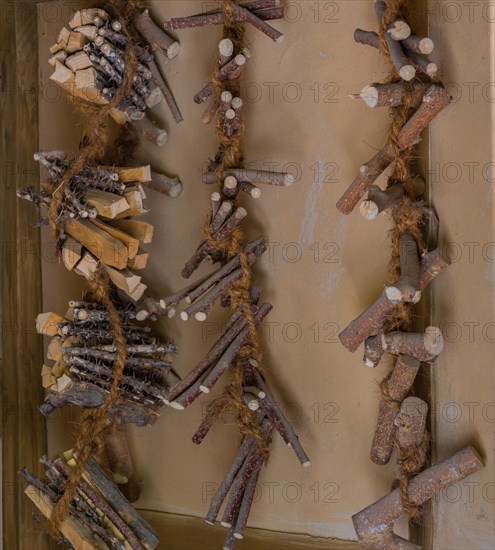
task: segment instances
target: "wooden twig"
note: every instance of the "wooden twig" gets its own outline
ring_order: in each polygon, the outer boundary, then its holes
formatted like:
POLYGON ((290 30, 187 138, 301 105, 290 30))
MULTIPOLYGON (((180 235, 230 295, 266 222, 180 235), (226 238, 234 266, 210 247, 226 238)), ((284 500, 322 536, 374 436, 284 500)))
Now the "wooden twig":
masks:
POLYGON ((158 27, 151 18, 148 9, 145 9, 142 13, 137 13, 134 17, 134 25, 138 31, 148 43, 151 46, 152 50, 162 50, 169 59, 174 58, 179 53, 180 47, 179 43, 158 27))

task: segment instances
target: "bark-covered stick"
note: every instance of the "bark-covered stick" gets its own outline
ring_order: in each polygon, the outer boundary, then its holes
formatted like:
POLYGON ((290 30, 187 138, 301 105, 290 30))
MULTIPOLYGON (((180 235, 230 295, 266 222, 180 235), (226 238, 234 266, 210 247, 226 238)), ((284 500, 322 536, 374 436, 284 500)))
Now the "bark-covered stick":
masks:
POLYGON ((168 136, 166 131, 156 126, 151 120, 145 117, 141 120, 134 120, 131 122, 132 126, 136 129, 141 136, 155 145, 162 148, 165 144, 168 136))
POLYGON ((145 9, 144 11, 135 15, 133 19, 134 25, 138 31, 148 43, 151 46, 152 50, 162 50, 166 55, 170 59, 174 58, 179 52, 181 44, 171 37, 158 26, 154 22, 151 18, 148 9, 145 9))
POLYGON ((176 123, 180 123, 183 119, 182 115, 173 95, 170 89, 166 83, 156 63, 153 58, 148 65, 150 69, 152 75, 162 93, 176 123))
POLYGON ((393 449, 396 431, 394 422, 398 412, 400 404, 405 398, 413 384, 419 370, 421 363, 419 360, 413 357, 404 355, 399 355, 397 359, 391 375, 383 384, 382 392, 386 393, 387 399, 382 396, 379 406, 377 426, 375 431, 370 453, 370 459, 376 464, 384 465, 388 463, 393 449))
POLYGON ((427 88, 427 84, 420 81, 415 81, 407 86, 403 81, 392 83, 374 83, 363 88, 359 94, 352 94, 351 98, 361 98, 369 108, 384 107, 396 107, 402 105, 405 97, 407 96, 409 102, 412 106, 416 106, 420 104, 423 96, 427 88))
POLYGON ((244 533, 254 496, 258 480, 261 473, 263 461, 259 458, 256 466, 250 476, 245 488, 235 525, 234 536, 237 539, 243 539, 244 533))
MULTIPOLYGON (((249 335, 249 327, 245 326, 225 351, 213 369, 205 379, 199 388, 205 393, 209 393, 211 389, 218 381, 223 374, 233 362, 237 354, 245 342, 249 335)), ((257 326, 266 316, 271 310, 273 306, 265 301, 254 314, 254 321, 257 326)))
MULTIPOLYGON (((408 120, 399 133, 397 142, 401 150, 408 149, 421 141, 421 133, 439 112, 443 110, 450 102, 450 98, 445 89, 439 86, 432 85, 424 95, 421 105, 413 116, 408 120)), ((369 161, 360 168, 360 173, 338 202, 337 207, 343 214, 350 214, 366 191, 393 160, 392 148, 387 144, 369 161)))
MULTIPOLYGON (((234 176, 240 182, 246 182, 258 185, 269 185, 286 187, 291 185, 295 182, 295 178, 293 174, 287 173, 269 171, 252 169, 229 169, 223 172, 222 177, 224 178, 230 175, 234 176)), ((216 183, 216 175, 212 172, 204 172, 202 181, 206 184, 212 184, 216 183)))
MULTIPOLYGON (((439 463, 418 474, 409 482, 408 497, 413 506, 419 506, 431 498, 438 492, 462 481, 472 474, 480 470, 484 465, 480 455, 471 447, 467 447, 450 458, 439 463)), ((364 548, 372 548, 386 550, 392 548, 403 548, 395 542, 396 546, 391 546, 389 541, 391 536, 396 537, 393 533, 393 525, 396 520, 405 513, 399 489, 397 489, 354 515, 352 519, 359 543, 364 548)))
POLYGON ((220 228, 223 224, 232 211, 233 207, 233 203, 230 201, 223 201, 220 206, 212 220, 210 224, 210 231, 215 234, 220 228))
POLYGON ((374 368, 377 366, 384 352, 388 352, 395 355, 409 355, 428 363, 435 361, 443 350, 444 344, 442 334, 439 328, 431 326, 426 328, 425 333, 417 333, 396 331, 384 334, 383 333, 367 338, 365 342, 365 348, 364 361, 367 366, 374 368))
POLYGON ((240 5, 234 2, 230 2, 235 14, 236 12, 239 16, 239 20, 244 20, 250 23, 259 30, 265 34, 275 42, 279 43, 283 41, 285 37, 283 34, 275 29, 258 17, 252 12, 246 9, 240 5))
MULTIPOLYGON (((383 327, 386 321, 392 314, 396 305, 389 300, 384 290, 376 302, 370 306, 367 310, 354 320, 338 335, 341 342, 349 351, 353 352, 370 336, 380 331, 383 327)), ((441 258, 438 249, 425 254, 421 260, 421 270, 419 284, 419 290, 423 291, 430 282, 440 273, 448 267, 451 263, 441 258)))
POLYGON ((419 288, 420 272, 420 263, 417 244, 411 233, 408 231, 399 237, 400 264, 401 274, 399 281, 392 285, 386 286, 385 291, 388 299, 393 303, 410 302, 415 303, 419 302, 421 295, 419 288))
POLYGON ((384 190, 380 189, 377 185, 372 185, 369 189, 367 198, 361 202, 359 209, 361 215, 368 221, 374 220, 382 212, 386 212, 394 209, 399 205, 404 196, 404 187, 398 183, 384 190))
MULTIPOLYGON (((384 35, 390 57, 400 77, 404 80, 409 81, 413 79, 416 73, 416 71, 405 54, 400 42, 393 38, 392 34, 386 31, 384 35)), ((381 23, 386 7, 385 1, 379 0, 375 2, 375 12, 379 23, 381 23)), ((408 36, 404 36, 405 39, 408 36)))
POLYGON ((434 49, 434 44, 433 40, 428 37, 420 37, 412 35, 407 38, 402 40, 402 45, 408 50, 416 53, 421 54, 429 55, 434 49))

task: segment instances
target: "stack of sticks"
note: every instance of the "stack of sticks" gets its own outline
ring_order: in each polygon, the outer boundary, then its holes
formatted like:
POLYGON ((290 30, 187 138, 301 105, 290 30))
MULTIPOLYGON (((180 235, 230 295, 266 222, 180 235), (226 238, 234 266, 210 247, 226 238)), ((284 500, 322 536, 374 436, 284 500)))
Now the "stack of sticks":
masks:
POLYGON ((247 244, 243 240, 241 221, 247 216, 247 210, 239 205, 240 191, 256 199, 261 195, 259 184, 287 187, 295 182, 292 174, 244 168, 241 145, 244 127, 239 83, 246 63, 252 56, 250 51, 242 45, 240 23, 248 22, 278 43, 283 39, 283 34, 267 24, 265 20, 282 18, 284 11, 277 0, 258 0, 241 4, 224 0, 212 11, 187 17, 173 19, 165 25, 165 29, 179 29, 214 24, 224 24, 223 37, 218 46, 218 61, 215 67, 215 76, 193 97, 196 103, 210 102, 202 119, 206 124, 215 119, 219 149, 203 176, 203 183, 218 184, 219 189, 211 194, 211 212, 204 229, 205 237, 182 270, 182 276, 188 280, 202 263, 221 264, 217 270, 173 295, 156 302, 149 300, 141 307, 138 303, 138 314, 142 317, 163 312, 184 300, 190 305, 179 314, 184 321, 193 317, 199 321, 204 321, 217 301, 231 310, 230 317, 218 339, 206 355, 165 397, 172 408, 184 410, 203 394, 208 394, 228 370, 234 371, 235 381, 227 386, 222 395, 211 403, 204 419, 193 437, 195 443, 200 444, 217 418, 226 411, 235 412, 239 431, 244 435, 244 440, 221 487, 212 502, 206 521, 213 525, 230 490, 221 524, 229 529, 224 548, 231 550, 236 540, 242 538, 261 467, 266 459, 273 429, 278 431, 288 446, 292 448, 303 466, 309 466, 310 462, 292 427, 285 417, 268 389, 259 364, 258 327, 273 307, 267 302, 259 304, 262 290, 252 284, 251 266, 267 247, 266 237, 261 237, 247 244))
MULTIPOLYGON (((410 150, 421 140, 421 133, 439 112, 449 105, 451 99, 441 84, 433 84, 430 79, 437 69, 420 56, 432 52, 433 43, 430 39, 413 36, 409 24, 400 17, 400 2, 392 4, 389 10, 384 0, 375 0, 375 11, 396 76, 391 82, 370 85, 351 97, 360 97, 369 108, 389 106, 391 117, 406 121, 399 130, 393 122, 390 140, 374 157, 360 168, 360 173, 338 202, 337 207, 343 214, 350 214, 361 198, 360 213, 367 220, 374 220, 382 213, 389 214, 395 226, 391 236, 394 253, 391 271, 399 277, 385 286, 377 300, 339 334, 340 341, 352 353, 364 342, 364 364, 369 367, 377 367, 386 351, 396 357, 394 368, 382 382, 377 425, 371 446, 370 457, 375 464, 386 465, 396 449, 397 463, 391 493, 352 517, 360 545, 367 548, 408 548, 420 550, 420 546, 393 534, 394 521, 406 512, 413 519, 419 518, 421 505, 439 490, 463 479, 484 465, 474 449, 468 448, 448 460, 421 473, 426 466, 430 438, 426 429, 428 408, 427 403, 416 397, 408 397, 422 363, 433 363, 444 349, 443 335, 438 327, 430 326, 423 332, 408 332, 413 306, 420 301, 422 293, 432 280, 449 266, 449 262, 441 257, 438 247, 439 218, 425 200, 425 182, 421 176, 411 174, 410 150), (373 183, 394 160, 397 164, 385 191, 373 183), (425 75, 408 84, 416 75, 416 67, 425 75), (420 483, 426 483, 426 490, 419 489, 420 483)), ((382 42, 377 34, 357 29, 354 35, 356 41, 381 49, 382 42)))
MULTIPOLYGON (((60 526, 59 542, 67 549, 110 550, 152 550, 158 546, 159 542, 158 536, 151 526, 142 518, 94 459, 90 458, 85 467, 83 476, 78 482, 76 492, 69 505, 67 514, 60 526)), ((38 510, 49 521, 56 505, 62 495, 71 471, 77 464, 78 457, 71 451, 67 451, 53 461, 45 456, 40 459, 45 468, 45 480, 32 475, 25 467, 19 472, 28 484, 25 492, 38 510)))
POLYGON ((146 110, 152 108, 165 99, 176 122, 182 121, 182 116, 171 92, 166 83, 153 54, 162 56, 166 59, 171 59, 179 53, 179 43, 162 30, 151 18, 148 10, 136 11, 128 28, 124 29, 124 22, 112 18, 105 10, 97 8, 75 11, 67 26, 62 28, 50 51, 53 55, 48 62, 55 68, 50 78, 70 94, 83 100, 103 105, 108 104, 113 98, 124 79, 124 74, 128 70, 125 59, 129 38, 135 41, 138 60, 132 86, 132 93, 123 98, 119 105, 110 111, 112 116, 119 124, 130 122, 144 138, 160 147, 166 143, 168 133, 154 124, 146 115, 146 110), (146 46, 140 45, 143 40, 146 46))
MULTIPOLYGON (((87 408, 101 407, 113 382, 113 365, 117 356, 117 348, 107 312, 100 303, 88 300, 70 302, 68 311, 64 317, 52 312, 39 314, 36 321, 37 333, 50 337, 47 352, 47 362, 42 369, 42 382, 47 391, 46 398, 39 410, 46 416, 69 403, 87 408)), ((136 321, 136 308, 131 304, 118 303, 117 307, 125 337, 127 352, 123 375, 119 385, 119 397, 108 413, 113 421, 131 423, 141 426, 152 424, 159 418, 162 408, 167 402, 165 396, 181 379, 173 372, 171 357, 176 351, 175 345, 170 342, 161 342, 152 334, 150 326, 136 321)), ((149 320, 156 320, 152 315, 149 320)))
MULTIPOLYGON (((152 171, 148 165, 130 168, 97 166, 87 166, 71 178, 65 189, 59 205, 59 216, 57 222, 64 225, 58 237, 58 244, 65 267, 89 279, 93 278, 99 263, 104 266, 114 284, 132 300, 137 302, 143 295, 147 287, 135 272, 145 268, 149 253, 140 245, 151 243, 154 227, 149 223, 131 218, 147 213, 143 202, 146 197, 143 185, 170 196, 176 196, 181 187, 180 181, 152 171)), ((17 190, 18 197, 31 201, 43 209, 49 208, 53 191, 58 185, 71 164, 63 151, 37 152, 34 156, 49 176, 42 184, 39 192, 31 188, 17 190)), ((41 219, 40 224, 48 224, 48 219, 41 219)))

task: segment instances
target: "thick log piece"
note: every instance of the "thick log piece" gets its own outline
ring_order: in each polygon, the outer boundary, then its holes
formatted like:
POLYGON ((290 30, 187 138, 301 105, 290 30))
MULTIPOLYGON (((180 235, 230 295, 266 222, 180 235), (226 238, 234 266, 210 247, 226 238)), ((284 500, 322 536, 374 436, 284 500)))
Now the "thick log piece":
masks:
MULTIPOLYGON (((420 548, 393 534, 393 525, 396 520, 405 513, 399 489, 396 489, 390 493, 353 516, 352 520, 359 543, 363 548, 372 548, 386 550, 393 548, 420 548)), ((460 482, 481 469, 484 465, 482 459, 472 447, 467 447, 450 458, 416 475, 409 483, 408 494, 409 501, 415 506, 420 506, 441 490, 460 482)))
POLYGON ((382 107, 397 107, 403 104, 404 98, 407 94, 409 103, 413 106, 418 106, 421 102, 428 85, 420 81, 415 81, 408 86, 404 82, 386 83, 374 83, 363 88, 359 94, 353 94, 349 97, 356 98, 361 98, 367 106, 371 108, 382 107))
MULTIPOLYGON (((396 304, 390 301, 385 291, 385 289, 375 303, 370 306, 367 310, 349 324, 339 335, 339 340, 349 351, 353 352, 369 337, 380 331, 383 327, 386 321, 393 313, 396 304)), ((419 290, 423 291, 426 287, 435 277, 449 266, 450 262, 441 258, 438 249, 424 254, 421 260, 421 269, 419 283, 419 290)))
POLYGON ((180 44, 160 28, 151 18, 148 9, 146 9, 141 13, 137 13, 134 17, 134 24, 136 28, 153 50, 162 50, 168 58, 171 59, 178 55, 180 48, 180 44))
POLYGON ((420 263, 417 244, 414 238, 410 232, 406 232, 399 237, 400 267, 401 277, 396 283, 385 288, 385 293, 387 297, 392 303, 397 304, 404 302, 418 303, 421 297, 421 291, 419 290, 420 270, 420 263))
POLYGON ((400 404, 405 398, 413 384, 419 370, 421 362, 417 359, 413 357, 404 355, 399 355, 397 359, 393 370, 389 378, 383 381, 381 386, 382 392, 382 398, 379 405, 377 425, 371 447, 370 456, 373 463, 382 465, 387 464, 393 451, 396 429, 394 422, 399 410, 400 404))
MULTIPOLYGON (((397 141, 401 151, 412 147, 421 141, 420 135, 437 114, 450 103, 450 97, 445 89, 436 85, 432 85, 423 96, 422 104, 414 114, 406 123, 399 133, 397 141)), ((393 160, 392 147, 388 143, 369 161, 360 168, 360 173, 337 203, 337 207, 343 214, 350 214, 366 191, 393 160)))
POLYGON ((416 358, 421 361, 430 363, 436 360, 443 350, 444 344, 442 334, 439 328, 431 326, 426 328, 425 333, 416 333, 396 331, 385 334, 383 333, 367 338, 365 342, 365 351, 363 360, 366 366, 374 368, 377 366, 384 352, 388 352, 395 355, 409 355, 416 358))
MULTIPOLYGON (((403 80, 408 81, 412 80, 415 77, 416 71, 414 67, 410 62, 401 45, 391 34, 393 33, 385 32, 384 36, 390 57, 399 75, 403 80)), ((386 3, 382 0, 377 0, 375 3, 375 12, 379 23, 381 22, 386 8, 386 3)))

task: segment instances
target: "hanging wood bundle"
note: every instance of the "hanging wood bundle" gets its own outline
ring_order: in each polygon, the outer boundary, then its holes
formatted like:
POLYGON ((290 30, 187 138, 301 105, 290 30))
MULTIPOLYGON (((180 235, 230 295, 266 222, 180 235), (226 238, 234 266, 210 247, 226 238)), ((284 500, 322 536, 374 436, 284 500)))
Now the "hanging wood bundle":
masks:
MULTIPOLYGON (((151 526, 141 517, 94 459, 90 458, 85 466, 83 476, 78 480, 76 492, 69 505, 67 514, 60 526, 59 540, 65 548, 71 549, 112 550, 152 550, 158 546, 159 542, 158 536, 151 526)), ((45 518, 50 519, 54 511, 56 503, 60 500, 71 472, 78 462, 78 456, 71 451, 67 451, 53 461, 43 456, 40 461, 45 467, 45 480, 34 476, 24 467, 19 473, 28 484, 25 493, 45 518)))
POLYGON ((165 25, 165 29, 178 29, 214 24, 223 24, 223 35, 218 45, 217 60, 212 78, 192 99, 199 105, 209 100, 202 122, 214 121, 220 148, 203 175, 204 183, 218 185, 211 197, 211 210, 203 231, 204 238, 184 266, 182 276, 188 280, 202 263, 221 264, 217 270, 173 295, 156 302, 148 301, 138 312, 142 317, 162 311, 185 300, 190 305, 180 313, 183 320, 193 318, 203 322, 216 302, 230 309, 230 317, 217 341, 203 359, 165 397, 172 407, 182 411, 204 393, 209 393, 228 370, 233 374, 233 382, 227 385, 222 395, 209 404, 206 416, 193 437, 195 443, 200 443, 220 416, 227 412, 235 416, 238 430, 244 438, 233 464, 213 501, 205 521, 213 524, 230 489, 221 525, 229 528, 224 548, 232 550, 236 539, 242 538, 257 481, 262 465, 266 461, 273 428, 278 431, 288 446, 292 447, 302 465, 309 466, 310 462, 292 427, 283 414, 267 387, 262 371, 258 327, 273 307, 267 302, 259 304, 261 290, 252 284, 252 267, 267 247, 267 240, 264 236, 246 244, 241 226, 248 213, 239 203, 243 194, 255 199, 261 197, 260 184, 286 187, 295 182, 292 174, 245 169, 241 150, 244 125, 240 82, 246 63, 253 55, 243 44, 243 22, 249 23, 278 43, 284 35, 265 21, 284 16, 278 0, 265 0, 238 4, 229 0, 223 0, 216 9, 202 14, 173 19, 165 25))
POLYGON ((129 122, 144 138, 160 147, 166 143, 168 133, 154 124, 146 115, 146 111, 155 106, 165 99, 176 122, 183 121, 182 116, 173 96, 155 60, 160 55, 170 60, 177 55, 180 48, 179 43, 162 30, 151 18, 148 10, 141 11, 136 10, 129 24, 114 18, 107 11, 97 8, 75 11, 67 26, 60 30, 56 42, 49 50, 53 55, 49 61, 55 70, 50 78, 57 83, 72 96, 97 104, 106 105, 112 100, 123 81, 126 70, 125 53, 129 38, 136 42, 137 65, 133 78, 132 89, 110 113, 117 123, 122 124, 129 122), (127 32, 123 32, 125 25, 127 32))
POLYGON ((392 64, 391 74, 385 83, 373 83, 350 97, 360 98, 371 108, 388 106, 393 120, 387 144, 369 161, 360 168, 360 173, 337 203, 337 209, 348 215, 368 192, 360 206, 360 213, 367 220, 374 220, 382 213, 388 214, 393 222, 391 237, 392 256, 389 267, 389 282, 375 303, 348 325, 339 335, 340 342, 352 353, 364 342, 364 364, 376 368, 386 351, 396 357, 394 368, 380 384, 381 394, 377 425, 371 446, 370 457, 375 464, 388 464, 395 447, 397 456, 393 492, 354 516, 353 521, 360 545, 367 548, 421 548, 415 544, 393 534, 393 524, 403 513, 414 519, 421 517, 421 505, 438 491, 455 483, 481 468, 483 464, 475 452, 468 448, 452 458, 422 473, 428 462, 429 436, 426 426, 427 404, 416 397, 408 397, 422 363, 433 363, 443 350, 444 342, 440 328, 431 326, 423 332, 411 332, 413 308, 430 282, 451 264, 440 256, 438 248, 439 221, 433 209, 427 205, 424 195, 426 186, 422 177, 413 171, 412 150, 421 140, 421 133, 439 112, 449 105, 450 98, 440 82, 432 83, 430 78, 436 75, 436 66, 421 56, 434 50, 431 39, 414 36, 406 19, 405 0, 387 2, 376 0, 374 5, 380 28, 379 34, 356 29, 354 36, 356 42, 376 47, 392 64), (373 183, 392 162, 394 166, 385 190, 373 183), (424 74, 419 79, 416 70, 424 74))
MULTIPOLYGON (((37 332, 50 337, 47 352, 48 362, 42 368, 42 382, 47 391, 45 401, 39 410, 46 416, 69 403, 86 408, 101 407, 113 382, 113 367, 118 351, 110 325, 108 313, 97 301, 70 301, 68 313, 63 317, 51 312, 40 314, 36 321, 37 332)), ((165 396, 180 380, 173 370, 171 358, 177 350, 172 342, 160 342, 152 333, 149 324, 136 321, 136 308, 132 305, 119 304, 117 307, 125 338, 127 354, 124 365, 123 375, 119 382, 119 397, 109 410, 110 419, 114 421, 132 423, 142 426, 154 423, 159 417, 163 406, 167 403, 165 396)), ((156 320, 156 316, 150 316, 149 321, 156 320)))
MULTIPOLYGON (((65 267, 89 279, 93 279, 99 263, 104 265, 113 283, 135 302, 143 296, 146 286, 135 272, 146 268, 149 253, 140 246, 151 243, 153 235, 153 226, 149 223, 132 219, 148 212, 144 205, 145 194, 144 186, 170 195, 171 190, 180 183, 155 173, 147 166, 123 167, 86 166, 69 180, 58 206, 59 239, 58 244, 65 267)), ((66 171, 70 169, 71 162, 62 151, 38 152, 34 156, 49 176, 43 183, 39 192, 30 187, 16 191, 19 197, 35 203, 45 213, 50 206, 53 190, 58 186, 66 171)), ((49 223, 42 217, 40 224, 49 223)))

